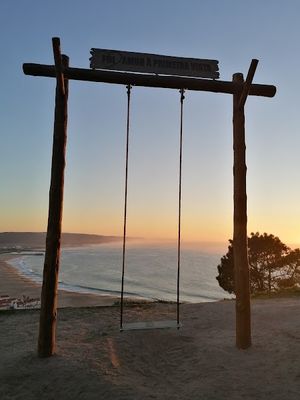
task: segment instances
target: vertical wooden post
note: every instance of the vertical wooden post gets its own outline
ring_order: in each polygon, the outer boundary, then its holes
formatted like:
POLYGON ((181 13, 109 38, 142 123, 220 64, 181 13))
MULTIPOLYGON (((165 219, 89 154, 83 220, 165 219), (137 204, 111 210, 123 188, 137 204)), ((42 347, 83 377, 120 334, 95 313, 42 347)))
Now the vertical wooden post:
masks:
POLYGON ((59 38, 52 39, 57 81, 56 87, 54 127, 52 157, 51 180, 49 195, 49 206, 45 256, 41 300, 40 323, 38 345, 38 355, 41 357, 49 357, 55 352, 56 332, 57 308, 58 273, 59 271, 61 239, 61 229, 63 205, 64 174, 65 166, 65 157, 67 134, 67 112, 68 90, 68 80, 64 78, 63 72, 63 68, 69 66, 69 60, 67 56, 61 56, 59 38))
MULTIPOLYGON (((241 97, 240 92, 233 95, 233 135, 234 165, 233 169, 234 177, 234 223, 233 244, 235 279, 236 307, 236 344, 238 348, 245 349, 251 346, 251 325, 250 302, 249 271, 248 256, 247 233, 247 205, 246 182, 246 173, 247 169, 246 164, 245 127, 244 106, 240 101, 241 97)), ((233 83, 244 83, 243 74, 238 73, 233 75, 233 83)))

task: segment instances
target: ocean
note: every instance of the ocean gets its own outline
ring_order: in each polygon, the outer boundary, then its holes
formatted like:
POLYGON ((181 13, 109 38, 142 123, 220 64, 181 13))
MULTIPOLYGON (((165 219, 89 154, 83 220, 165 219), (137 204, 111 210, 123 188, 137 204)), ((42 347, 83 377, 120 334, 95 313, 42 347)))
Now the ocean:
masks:
MULTIPOLYGON (((85 247, 63 249, 61 255, 61 262, 59 276, 59 288, 77 292, 119 295, 121 286, 122 252, 122 243, 117 242, 85 247)), ((124 296, 169 301, 176 301, 177 257, 177 250, 175 245, 147 244, 132 241, 127 243, 124 288, 124 296)), ((220 288, 216 279, 217 273, 217 266, 220 262, 221 254, 213 254, 194 247, 183 247, 181 253, 180 286, 180 301, 194 303, 218 300, 231 297, 220 288)), ((40 253, 35 254, 24 254, 9 262, 20 272, 36 282, 42 282, 44 255, 40 253)))

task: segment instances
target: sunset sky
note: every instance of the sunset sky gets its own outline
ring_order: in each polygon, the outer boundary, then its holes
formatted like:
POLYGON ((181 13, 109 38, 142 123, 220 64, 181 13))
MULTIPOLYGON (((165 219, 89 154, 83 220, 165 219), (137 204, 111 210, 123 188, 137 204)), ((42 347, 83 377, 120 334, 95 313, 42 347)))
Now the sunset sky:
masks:
MULTIPOLYGON (((92 0, 88 1, 66 0, 12 2, 4 0, 0 3, 1 84, 0 217, 0 231, 45 231, 47 223, 55 86, 55 79, 24 76, 21 65, 25 62, 53 64, 51 37, 61 37, 62 51, 69 56, 71 66, 89 68, 90 49, 94 47, 219 60, 220 80, 231 80, 233 73, 242 72, 246 75, 252 58, 260 59, 254 82, 275 85, 278 91, 274 98, 249 97, 246 106, 246 138, 247 144, 249 232, 254 231, 273 233, 289 244, 300 246, 300 77, 299 25, 300 5, 299 0, 228 0, 202 1, 194 0, 110 1, 92 0)), ((108 235, 121 235, 123 212, 126 114, 126 90, 124 86, 70 81, 67 159, 63 228, 64 232, 98 233, 108 235)), ((132 90, 131 138, 129 158, 128 235, 149 238, 175 238, 177 231, 180 93, 174 90, 137 87, 132 90)), ((225 242, 232 237, 233 182, 232 173, 232 99, 230 95, 187 91, 185 101, 183 171, 182 238, 186 241, 208 241, 225 242)))

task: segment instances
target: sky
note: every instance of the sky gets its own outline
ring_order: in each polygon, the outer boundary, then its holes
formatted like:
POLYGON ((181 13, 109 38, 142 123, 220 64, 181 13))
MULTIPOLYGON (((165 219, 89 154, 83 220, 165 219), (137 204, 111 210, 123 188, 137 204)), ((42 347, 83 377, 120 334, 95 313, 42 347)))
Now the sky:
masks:
MULTIPOLYGON (((22 71, 23 62, 53 64, 51 37, 60 36, 62 52, 70 56, 70 66, 89 68, 90 48, 102 48, 219 60, 220 80, 230 81, 234 73, 241 72, 246 76, 252 58, 260 59, 253 83, 276 85, 277 91, 275 98, 249 97, 246 104, 247 183, 248 205, 248 231, 272 233, 289 245, 300 246, 300 157, 300 83, 299 20, 300 2, 296 0, 217 0, 213 1, 179 0, 110 0, 63 0, 15 2, 4 0, 0 2, 0 46, 2 54, 0 104, 1 137, 0 160, 0 231, 46 231, 47 222, 53 126, 55 79, 25 76, 22 71)), ((119 85, 70 81, 69 97, 68 139, 63 224, 63 231, 114 235, 122 235, 124 193, 126 113, 126 87, 119 85)), ((196 242, 226 242, 233 235, 233 208, 232 95, 187 91, 184 107, 182 214, 182 240, 196 242)), ((152 239, 173 239, 177 236, 180 96, 177 90, 135 87, 132 91, 128 194, 128 235, 152 239)))

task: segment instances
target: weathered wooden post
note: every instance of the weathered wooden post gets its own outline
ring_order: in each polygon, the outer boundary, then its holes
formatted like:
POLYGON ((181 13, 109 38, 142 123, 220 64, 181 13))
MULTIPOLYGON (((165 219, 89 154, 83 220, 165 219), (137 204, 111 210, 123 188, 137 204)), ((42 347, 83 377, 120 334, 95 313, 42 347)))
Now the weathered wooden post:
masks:
POLYGON ((233 244, 235 279, 236 307, 236 344, 238 348, 245 349, 251 346, 251 321, 250 298, 250 289, 247 234, 247 204, 246 181, 246 174, 247 170, 246 163, 245 124, 244 107, 254 75, 258 61, 253 59, 247 76, 246 82, 244 83, 243 75, 239 73, 233 75, 233 83, 243 84, 243 90, 233 94, 233 139, 234 161, 233 174, 234 172, 234 223, 233 244))
POLYGON ((67 112, 68 90, 68 80, 64 77, 63 68, 68 67, 69 61, 67 56, 61 55, 59 38, 53 38, 52 40, 55 64, 56 78, 55 112, 54 125, 51 176, 51 181, 49 195, 49 207, 45 259, 44 263, 43 280, 41 299, 40 321, 38 345, 38 355, 41 357, 49 357, 55 352, 56 332, 57 308, 58 273, 59 271, 61 239, 61 229, 63 205, 64 174, 65 164, 65 157, 67 134, 67 112))

